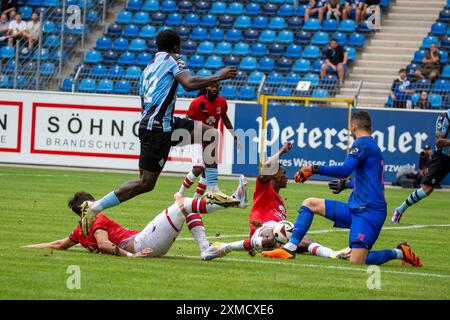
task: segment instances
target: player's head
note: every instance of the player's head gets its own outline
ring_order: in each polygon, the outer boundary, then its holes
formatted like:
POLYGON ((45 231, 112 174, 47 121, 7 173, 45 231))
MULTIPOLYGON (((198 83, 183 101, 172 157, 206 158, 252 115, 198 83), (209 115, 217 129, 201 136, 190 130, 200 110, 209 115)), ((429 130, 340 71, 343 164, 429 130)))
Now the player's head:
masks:
POLYGON ((206 91, 207 98, 210 100, 215 100, 219 94, 220 90, 220 84, 217 82, 207 87, 205 91, 206 91))
POLYGON ((354 138, 358 138, 362 133, 368 133, 370 134, 372 130, 371 118, 368 112, 366 111, 361 110, 352 114, 351 121, 351 131, 352 135, 354 138))
POLYGON ((172 30, 164 30, 160 32, 159 32, 156 37, 156 43, 157 49, 158 51, 162 51, 170 53, 180 53, 181 51, 181 39, 177 32, 176 32, 172 30))
POLYGON ((288 181, 288 176, 286 175, 286 171, 284 167, 280 164, 277 172, 272 178, 271 182, 274 188, 277 189, 286 188, 288 181))
POLYGON ((76 192, 68 201, 68 206, 72 211, 78 215, 81 215, 80 206, 84 201, 95 201, 94 197, 90 194, 86 192, 82 191, 78 192, 76 192))
POLYGON ((336 49, 338 45, 337 39, 333 38, 332 39, 331 37, 330 42, 329 44, 332 49, 336 49))

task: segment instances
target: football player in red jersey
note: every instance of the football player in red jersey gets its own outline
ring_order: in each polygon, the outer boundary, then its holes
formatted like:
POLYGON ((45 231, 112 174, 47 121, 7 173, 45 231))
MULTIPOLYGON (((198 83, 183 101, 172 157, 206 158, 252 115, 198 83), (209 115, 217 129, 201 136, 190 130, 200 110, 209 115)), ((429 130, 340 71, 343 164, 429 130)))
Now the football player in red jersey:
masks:
MULTIPOLYGON (((216 243, 212 245, 220 247, 221 257, 234 250, 239 251, 247 250, 252 256, 256 251, 260 252, 268 248, 274 249, 278 244, 272 230, 276 223, 280 221, 286 220, 286 206, 283 199, 280 194, 280 190, 287 187, 288 178, 285 170, 283 166, 279 164, 280 158, 292 148, 292 143, 288 142, 280 149, 278 153, 271 157, 260 171, 257 177, 253 198, 253 204, 249 215, 250 231, 248 239, 229 243, 216 243)), ((329 248, 320 245, 317 241, 305 236, 297 248, 298 253, 308 252, 314 255, 328 258, 341 259, 347 259, 349 255, 349 249, 347 248, 339 251, 335 251, 329 248)))
MULTIPOLYGON (((193 120, 202 122, 202 123, 214 128, 217 129, 220 121, 221 120, 234 138, 234 141, 237 145, 239 151, 240 145, 237 137, 233 129, 233 125, 227 115, 228 107, 226 99, 219 95, 220 89, 219 83, 216 83, 206 88, 205 91, 200 93, 198 97, 193 100, 190 105, 187 113, 187 117, 193 120)), ((203 159, 203 145, 200 143, 195 143, 191 145, 192 162, 193 166, 192 169, 185 178, 178 192, 174 196, 175 200, 184 196, 185 192, 193 185, 197 177, 202 175, 200 179, 194 194, 194 198, 201 198, 207 188, 206 179, 204 176, 204 171, 205 165, 203 159)))
MULTIPOLYGON (((200 214, 210 213, 226 208, 220 205, 207 203, 206 199, 181 198, 174 204, 164 210, 158 215, 141 231, 136 231, 125 228, 101 213, 97 215, 86 238, 82 232, 80 224, 75 227, 68 237, 48 243, 43 243, 25 246, 29 248, 44 248, 62 250, 68 249, 78 243, 91 252, 100 252, 118 256, 138 258, 147 257, 161 257, 167 253, 176 239, 186 221, 189 229, 195 239, 200 250, 200 255, 203 260, 210 260, 221 256, 218 247, 211 246, 205 236, 205 229, 200 214)), ((96 200, 87 192, 78 192, 68 201, 69 208, 81 218, 82 205, 96 200)), ((240 194, 246 197, 245 190, 240 194)))

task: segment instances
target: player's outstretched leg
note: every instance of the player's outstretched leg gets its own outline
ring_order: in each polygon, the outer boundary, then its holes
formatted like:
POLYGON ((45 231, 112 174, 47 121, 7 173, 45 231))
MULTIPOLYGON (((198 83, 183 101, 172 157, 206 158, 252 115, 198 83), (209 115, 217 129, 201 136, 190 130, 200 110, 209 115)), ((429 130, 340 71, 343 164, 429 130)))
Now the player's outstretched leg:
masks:
POLYGON ((432 189, 434 188, 425 186, 423 187, 418 189, 411 193, 405 201, 397 208, 395 210, 391 219, 391 223, 396 224, 398 224, 403 215, 407 209, 408 208, 413 205, 425 198, 434 190, 432 189))
POLYGON ((385 250, 369 251, 365 260, 365 264, 370 265, 380 265, 385 263, 391 260, 397 260, 395 259, 403 260, 403 265, 408 264, 417 267, 422 267, 422 263, 420 258, 414 253, 410 247, 406 242, 401 242, 396 248, 389 250, 385 250))
MULTIPOLYGON (((175 201, 185 196, 186 191, 195 183, 196 178, 202 174, 204 168, 200 168, 194 167, 187 175, 182 183, 178 192, 174 194, 174 199, 175 201)), ((194 197, 199 199, 199 196, 197 196, 197 189, 194 197)), ((202 179, 205 181, 204 177, 200 180, 199 185, 202 181, 202 179)), ((197 188, 198 190, 198 185, 197 188)))

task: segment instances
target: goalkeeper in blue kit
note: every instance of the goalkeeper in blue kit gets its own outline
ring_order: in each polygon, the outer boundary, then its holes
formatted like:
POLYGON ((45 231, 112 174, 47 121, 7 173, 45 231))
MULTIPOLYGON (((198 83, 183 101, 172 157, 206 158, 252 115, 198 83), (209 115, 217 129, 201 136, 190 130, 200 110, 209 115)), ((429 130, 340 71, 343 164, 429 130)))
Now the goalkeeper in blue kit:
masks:
POLYGON ((414 253, 406 242, 402 242, 395 249, 375 251, 371 250, 379 235, 387 215, 387 207, 384 194, 384 163, 381 151, 371 136, 372 127, 370 115, 365 111, 358 111, 353 114, 351 120, 351 132, 355 140, 345 161, 342 166, 312 166, 302 167, 295 177, 295 181, 303 183, 314 174, 318 174, 343 179, 331 182, 330 187, 336 194, 345 188, 351 188, 353 191, 347 203, 333 200, 314 198, 309 198, 303 201, 294 228, 290 241, 282 247, 271 251, 262 252, 264 257, 290 259, 295 258, 296 249, 298 244, 311 226, 314 214, 322 216, 334 222, 334 227, 350 229, 349 240, 349 247, 351 248, 350 263, 355 264, 382 264, 390 260, 399 259, 414 266, 421 267, 422 263, 419 257, 414 253), (354 178, 347 182, 347 178, 354 172, 354 178))

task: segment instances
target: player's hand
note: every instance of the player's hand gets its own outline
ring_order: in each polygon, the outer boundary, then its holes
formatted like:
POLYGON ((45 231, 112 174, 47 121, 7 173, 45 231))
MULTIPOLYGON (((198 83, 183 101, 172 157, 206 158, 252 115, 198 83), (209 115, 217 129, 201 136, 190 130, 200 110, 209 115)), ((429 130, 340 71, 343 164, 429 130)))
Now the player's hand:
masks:
POLYGON ((329 181, 328 185, 330 190, 335 194, 339 194, 342 190, 346 189, 347 184, 347 180, 345 179, 340 179, 336 180, 333 180, 329 181))
POLYGON ((153 252, 154 251, 150 248, 145 248, 140 251, 134 254, 133 257, 134 258, 142 258, 149 257, 153 252))
POLYGON ((219 75, 220 80, 223 80, 235 78, 237 74, 237 69, 235 68, 237 67, 229 66, 220 70, 219 75))
POLYGON ((305 166, 307 167, 302 167, 296 174, 294 178, 294 181, 297 183, 303 183, 309 179, 313 174, 318 173, 319 173, 319 167, 317 166, 305 166))
POLYGON ((286 142, 280 150, 280 155, 283 155, 292 149, 292 147, 293 143, 291 141, 287 141, 289 142, 286 142))

